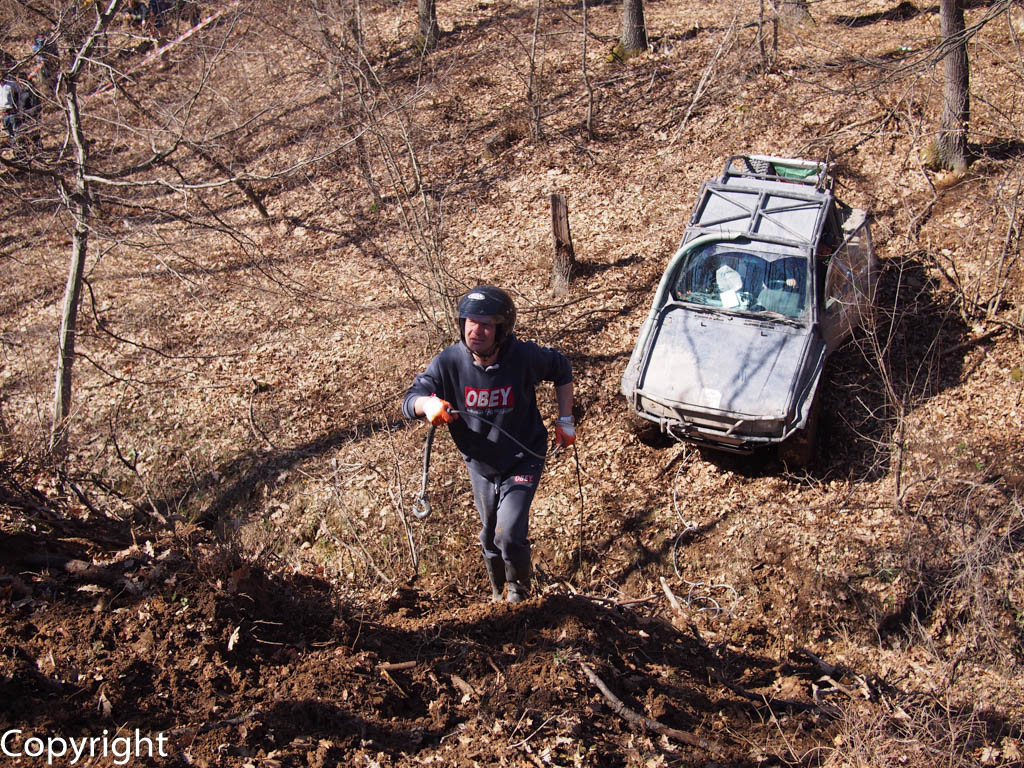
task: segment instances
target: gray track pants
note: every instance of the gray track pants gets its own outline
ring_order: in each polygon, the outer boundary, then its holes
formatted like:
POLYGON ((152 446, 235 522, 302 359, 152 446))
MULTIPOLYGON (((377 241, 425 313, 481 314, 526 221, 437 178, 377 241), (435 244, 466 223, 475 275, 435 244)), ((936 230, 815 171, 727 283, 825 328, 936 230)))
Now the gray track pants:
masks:
POLYGON ((528 537, 530 507, 543 470, 543 464, 535 461, 521 462, 507 473, 483 473, 468 466, 475 503, 481 519, 482 527, 480 539, 485 558, 501 557, 505 562, 515 566, 528 565, 530 556, 530 543, 528 537))

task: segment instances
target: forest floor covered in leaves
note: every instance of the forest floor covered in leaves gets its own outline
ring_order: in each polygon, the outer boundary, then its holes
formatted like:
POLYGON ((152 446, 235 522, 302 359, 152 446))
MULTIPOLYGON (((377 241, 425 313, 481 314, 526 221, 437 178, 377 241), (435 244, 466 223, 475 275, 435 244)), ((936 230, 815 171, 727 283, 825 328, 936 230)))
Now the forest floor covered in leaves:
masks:
MULTIPOLYGON (((504 2, 440 3, 440 48, 418 55, 413 7, 364 4, 364 45, 377 112, 352 112, 351 90, 339 107, 336 73, 346 71, 341 20, 312 14, 312 4, 250 3, 157 58, 126 48, 122 66, 143 62, 125 95, 97 87, 86 122, 100 166, 127 162, 145 149, 144 133, 127 130, 135 99, 166 106, 203 84, 188 114, 217 139, 176 170, 185 177, 243 165, 269 216, 263 218, 237 184, 107 191, 95 215, 80 321, 69 460, 59 474, 45 455, 56 337, 71 236, 50 178, 4 169, 0 305, 0 728, 18 766, 46 763, 25 753, 26 738, 166 737, 165 755, 129 758, 133 764, 211 766, 924 766, 1024 765, 1024 484, 1021 226, 1021 8, 1014 6, 971 38, 973 164, 963 177, 922 166, 942 109, 937 8, 853 1, 812 6, 813 20, 760 27, 758 3, 648 2, 649 54, 624 62, 608 60, 621 23, 621 5, 589 7, 585 71, 581 6, 504 2), (773 455, 733 456, 704 452, 635 429, 618 383, 663 268, 683 233, 698 187, 736 151, 835 160, 838 198, 869 211, 882 269, 878 322, 829 360, 818 456, 805 470, 789 471, 773 455), (412 378, 447 341, 445 311, 460 291, 481 281, 509 287, 519 306, 519 336, 563 349, 575 366, 579 449, 550 458, 532 512, 535 594, 520 606, 489 603, 468 479, 450 440, 439 436, 431 463, 432 518, 414 520, 425 428, 402 421, 398 405, 412 378), (567 294, 551 292, 550 194, 566 193, 578 268, 567 294), (365 127, 374 195, 352 137, 365 127)), ((49 111, 42 146, 56 152, 63 123, 49 111)), ((7 46, 28 48, 30 28, 13 22, 7 46)), ((554 416, 553 393, 541 390, 542 410, 554 416)), ((114 752, 75 765, 110 765, 114 752)), ((989 7, 970 7, 969 25, 989 7)))

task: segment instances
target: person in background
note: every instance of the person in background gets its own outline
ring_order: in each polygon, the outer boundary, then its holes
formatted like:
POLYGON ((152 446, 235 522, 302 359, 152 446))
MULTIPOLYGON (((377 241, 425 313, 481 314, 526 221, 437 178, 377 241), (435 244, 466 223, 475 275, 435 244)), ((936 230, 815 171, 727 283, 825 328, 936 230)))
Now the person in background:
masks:
POLYGON ((24 149, 20 139, 27 133, 32 144, 38 145, 40 140, 38 121, 42 102, 29 85, 14 77, 6 77, 0 84, 0 111, 4 128, 10 140, 11 145, 17 150, 24 149))
POLYGON ((34 39, 32 46, 33 55, 31 68, 28 74, 28 80, 38 95, 49 100, 54 98, 56 83, 56 76, 59 69, 58 49, 55 40, 49 39, 45 33, 38 33, 34 39))

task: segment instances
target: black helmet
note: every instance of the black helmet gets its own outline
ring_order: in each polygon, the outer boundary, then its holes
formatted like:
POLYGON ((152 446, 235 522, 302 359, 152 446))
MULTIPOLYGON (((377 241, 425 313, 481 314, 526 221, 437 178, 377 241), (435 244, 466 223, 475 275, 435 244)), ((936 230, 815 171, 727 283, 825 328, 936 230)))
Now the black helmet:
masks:
POLYGON ((470 316, 493 316, 496 326, 495 346, 499 348, 513 331, 517 315, 514 303, 509 295, 502 289, 488 285, 482 285, 471 290, 463 296, 458 305, 460 337, 465 344, 465 319, 470 316))

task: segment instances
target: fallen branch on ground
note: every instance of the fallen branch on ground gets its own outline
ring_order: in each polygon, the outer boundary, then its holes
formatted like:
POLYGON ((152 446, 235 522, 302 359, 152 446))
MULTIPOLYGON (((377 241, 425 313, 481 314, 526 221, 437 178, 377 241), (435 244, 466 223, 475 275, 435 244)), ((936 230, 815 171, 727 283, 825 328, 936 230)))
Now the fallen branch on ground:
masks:
MULTIPOLYGON (((817 709, 815 705, 793 700, 770 697, 764 694, 753 692, 727 679, 720 670, 713 666, 709 666, 708 669, 713 679, 734 693, 748 700, 765 706, 774 713, 778 709, 801 711, 811 711, 817 709)), ((829 711, 825 713, 832 715, 829 711)))
POLYGON ((615 696, 603 681, 588 664, 581 662, 582 669, 593 684, 600 690, 615 712, 630 723, 641 728, 663 735, 681 742, 707 751, 717 756, 720 752, 718 746, 691 733, 672 728, 663 724, 658 721, 639 714, 625 705, 619 698, 615 696))
POLYGON ((674 612, 681 618, 686 618, 680 603, 664 577, 660 577, 660 583, 665 594, 674 612))

